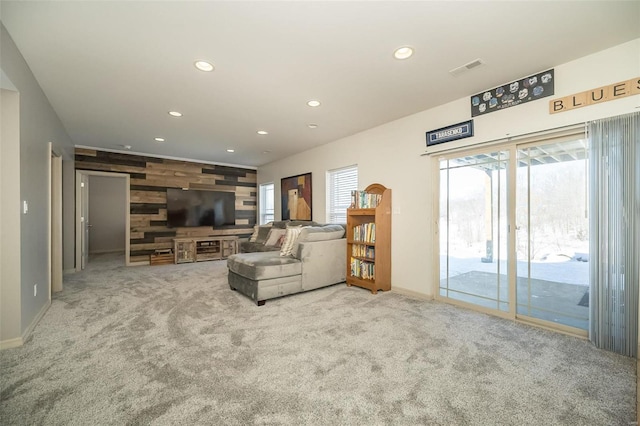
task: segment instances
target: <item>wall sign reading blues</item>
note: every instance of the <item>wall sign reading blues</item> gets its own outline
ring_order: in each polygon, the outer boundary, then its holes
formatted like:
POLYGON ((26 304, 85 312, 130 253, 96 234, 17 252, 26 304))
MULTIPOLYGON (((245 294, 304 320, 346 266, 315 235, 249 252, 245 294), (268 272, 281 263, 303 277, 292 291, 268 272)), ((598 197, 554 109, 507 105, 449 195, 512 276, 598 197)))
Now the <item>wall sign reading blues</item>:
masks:
POLYGON ((438 144, 473 136, 473 119, 468 121, 464 122, 427 132, 426 135, 426 143, 427 147, 438 144))
POLYGON ((531 101, 554 95, 554 69, 549 70, 533 75, 475 95, 471 97, 471 113, 472 117, 519 105, 531 101))

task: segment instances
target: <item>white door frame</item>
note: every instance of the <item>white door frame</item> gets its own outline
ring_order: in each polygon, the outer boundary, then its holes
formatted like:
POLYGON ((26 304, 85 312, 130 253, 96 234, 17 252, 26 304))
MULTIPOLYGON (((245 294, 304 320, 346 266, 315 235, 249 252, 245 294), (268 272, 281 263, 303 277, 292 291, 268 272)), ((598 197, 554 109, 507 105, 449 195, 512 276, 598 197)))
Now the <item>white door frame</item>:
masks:
POLYGON ((84 174, 80 174, 80 233, 80 253, 81 253, 79 266, 81 270, 85 269, 88 262, 88 248, 90 243, 89 238, 90 225, 89 220, 89 204, 90 200, 89 193, 89 186, 90 180, 88 175, 84 174))
MULTIPOLYGON (((123 173, 106 172, 85 170, 76 170, 76 242, 75 246, 76 260, 75 265, 76 271, 82 270, 82 244, 83 232, 81 219, 82 215, 82 205, 81 186, 82 176, 99 176, 125 179, 125 243, 125 265, 130 266, 130 175, 123 173)), ((86 202, 89 203, 87 198, 86 202)))
POLYGON ((50 302, 52 292, 62 291, 63 273, 63 264, 62 253, 63 249, 62 232, 62 157, 53 147, 52 142, 48 142, 48 147, 50 156, 48 193, 49 198, 48 209, 48 222, 49 226, 48 239, 49 254, 48 277, 48 293, 50 302))

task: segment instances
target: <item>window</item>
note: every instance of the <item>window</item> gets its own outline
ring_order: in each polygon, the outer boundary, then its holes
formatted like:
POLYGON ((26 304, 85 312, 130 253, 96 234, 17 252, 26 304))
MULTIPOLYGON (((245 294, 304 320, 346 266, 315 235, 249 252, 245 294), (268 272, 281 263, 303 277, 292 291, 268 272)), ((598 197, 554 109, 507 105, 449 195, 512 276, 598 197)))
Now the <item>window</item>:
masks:
POLYGON ((357 165, 338 169, 327 172, 327 195, 328 199, 327 208, 327 215, 328 223, 346 223, 346 209, 350 206, 351 200, 351 191, 357 190, 358 184, 358 174, 357 165))
POLYGON ((260 185, 259 204, 260 207, 259 224, 262 225, 274 220, 274 183, 269 183, 260 185))

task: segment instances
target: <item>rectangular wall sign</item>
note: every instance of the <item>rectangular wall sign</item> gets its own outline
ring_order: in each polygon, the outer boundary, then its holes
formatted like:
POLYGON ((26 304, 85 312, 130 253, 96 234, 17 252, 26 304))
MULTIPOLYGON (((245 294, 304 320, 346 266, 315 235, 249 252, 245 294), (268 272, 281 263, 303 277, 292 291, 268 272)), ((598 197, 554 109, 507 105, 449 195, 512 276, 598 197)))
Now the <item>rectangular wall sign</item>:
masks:
POLYGON ((628 80, 567 96, 549 101, 549 113, 551 114, 568 111, 574 109, 609 101, 637 94, 640 94, 640 77, 628 80))
POLYGON ((471 97, 471 113, 472 117, 519 105, 531 101, 543 98, 554 94, 554 68, 546 71, 521 79, 475 95, 471 97))
POLYGON ((455 140, 473 136, 473 119, 468 121, 464 122, 427 132, 426 135, 426 143, 427 147, 430 146, 455 140))

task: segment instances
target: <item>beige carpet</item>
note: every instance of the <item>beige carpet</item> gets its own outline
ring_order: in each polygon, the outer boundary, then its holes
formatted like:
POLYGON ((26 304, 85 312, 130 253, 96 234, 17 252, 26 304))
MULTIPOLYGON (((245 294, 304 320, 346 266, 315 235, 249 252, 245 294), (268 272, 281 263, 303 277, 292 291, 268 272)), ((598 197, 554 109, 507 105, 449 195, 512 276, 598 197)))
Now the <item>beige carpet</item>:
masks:
POLYGON ((91 262, 87 271, 65 277, 65 291, 57 296, 25 346, 0 352, 0 424, 5 425, 194 425, 336 425, 625 425, 635 421, 636 378, 634 360, 594 348, 589 342, 435 302, 418 301, 392 292, 373 295, 364 290, 340 285, 270 301, 262 308, 227 287, 225 262, 139 267, 114 266, 114 258, 104 255, 91 262))

